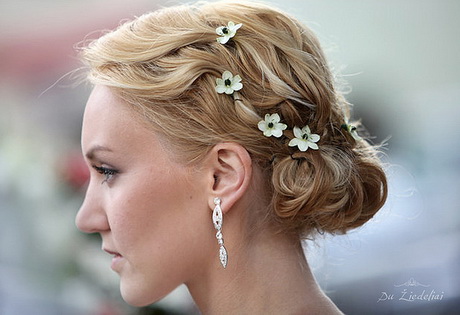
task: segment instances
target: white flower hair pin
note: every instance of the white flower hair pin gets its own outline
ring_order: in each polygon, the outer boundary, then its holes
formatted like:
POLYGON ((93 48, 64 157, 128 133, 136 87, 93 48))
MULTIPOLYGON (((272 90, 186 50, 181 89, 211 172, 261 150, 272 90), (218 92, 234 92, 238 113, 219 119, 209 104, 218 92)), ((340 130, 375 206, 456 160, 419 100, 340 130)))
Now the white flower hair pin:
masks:
POLYGON ((218 43, 222 44, 226 44, 229 40, 230 38, 234 37, 237 31, 242 25, 242 23, 236 24, 230 20, 226 26, 221 26, 216 28, 216 34, 220 36, 216 39, 218 43))
POLYGON ((299 127, 295 126, 293 129, 293 131, 295 138, 291 139, 288 145, 292 147, 296 146, 298 147, 300 151, 304 152, 308 150, 308 148, 311 148, 315 150, 318 150, 319 146, 315 143, 320 140, 320 135, 311 133, 310 129, 308 125, 307 125, 300 129, 299 127))
POLYGON ((342 126, 340 127, 345 130, 356 140, 361 140, 361 138, 358 134, 357 132, 357 128, 354 126, 348 123, 340 125, 342 126))
POLYGON ((222 73, 222 78, 217 78, 216 81, 216 85, 215 89, 217 93, 221 94, 224 93, 229 95, 235 93, 233 92, 238 91, 242 89, 243 85, 241 82, 242 78, 238 75, 233 76, 233 74, 229 71, 224 71, 223 75, 222 73))
POLYGON ((265 119, 259 122, 258 125, 258 129, 263 132, 264 136, 268 137, 273 136, 278 138, 282 136, 283 132, 287 127, 287 125, 283 123, 280 123, 280 116, 276 113, 271 115, 269 114, 265 114, 265 119))
MULTIPOLYGON (((311 133, 308 124, 301 129, 296 126, 293 129, 293 133, 295 137, 289 141, 288 145, 291 147, 297 146, 300 151, 305 152, 310 148, 316 150, 320 149, 316 143, 320 140, 320 135, 311 133)), ((263 132, 264 136, 268 137, 273 136, 278 138, 283 135, 283 131, 287 129, 287 125, 280 122, 280 118, 279 114, 275 113, 276 114, 265 114, 264 120, 258 121, 258 129, 263 132)))

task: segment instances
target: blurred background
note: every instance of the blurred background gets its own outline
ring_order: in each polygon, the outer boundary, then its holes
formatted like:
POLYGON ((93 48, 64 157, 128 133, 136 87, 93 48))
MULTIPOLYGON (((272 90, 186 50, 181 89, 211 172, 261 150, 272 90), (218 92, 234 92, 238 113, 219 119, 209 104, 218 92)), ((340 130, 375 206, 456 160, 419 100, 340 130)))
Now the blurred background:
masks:
MULTIPOLYGON (((352 88, 347 98, 354 104, 354 118, 362 118, 377 144, 388 138, 384 151, 391 192, 386 206, 367 225, 344 236, 327 236, 305 243, 305 249, 319 283, 336 304, 347 314, 460 314, 460 144, 460 37, 460 2, 456 0, 369 0, 365 1, 317 0, 271 0, 272 4, 292 14, 311 27, 318 35, 334 68, 339 70, 352 88)), ((66 73, 80 67, 74 47, 83 40, 99 37, 104 31, 116 27, 121 20, 179 2, 147 0, 112 1, 106 0, 0 0, 0 315, 35 314, 43 315, 72 314, 78 315, 191 314, 197 313, 185 288, 181 287, 159 303, 147 308, 129 308, 120 298, 117 277, 109 268, 111 258, 100 250, 100 239, 79 233, 74 224, 74 217, 82 200, 87 172, 81 163, 79 142, 82 113, 91 88, 84 85, 75 87, 66 73)))

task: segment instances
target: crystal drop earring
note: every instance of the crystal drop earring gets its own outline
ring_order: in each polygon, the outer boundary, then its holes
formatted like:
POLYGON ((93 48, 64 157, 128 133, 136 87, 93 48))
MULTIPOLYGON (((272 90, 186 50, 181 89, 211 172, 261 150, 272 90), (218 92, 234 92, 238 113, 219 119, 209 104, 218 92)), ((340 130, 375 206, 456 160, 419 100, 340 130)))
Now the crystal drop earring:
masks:
POLYGON ((220 198, 216 197, 214 200, 215 207, 214 208, 212 217, 214 226, 217 231, 216 233, 216 237, 219 245, 220 245, 219 254, 220 261, 223 267, 226 268, 228 259, 227 252, 224 246, 223 233, 222 235, 223 216, 221 206, 221 202, 220 198))

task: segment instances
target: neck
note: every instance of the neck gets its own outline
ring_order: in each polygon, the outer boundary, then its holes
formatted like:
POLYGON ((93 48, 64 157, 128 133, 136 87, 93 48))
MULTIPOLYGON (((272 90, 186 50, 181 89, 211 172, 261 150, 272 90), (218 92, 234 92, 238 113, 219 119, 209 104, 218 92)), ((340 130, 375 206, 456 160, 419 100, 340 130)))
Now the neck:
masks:
POLYGON ((289 236, 264 234, 253 239, 244 246, 233 244, 245 244, 241 238, 236 242, 225 241, 229 255, 229 262, 226 270, 220 266, 216 255, 215 263, 210 266, 204 274, 187 284, 191 294, 203 314, 222 314, 247 313, 262 314, 266 313, 299 314, 317 314, 319 309, 326 314, 337 314, 337 310, 329 300, 321 291, 316 283, 307 263, 299 241, 292 240, 289 236))

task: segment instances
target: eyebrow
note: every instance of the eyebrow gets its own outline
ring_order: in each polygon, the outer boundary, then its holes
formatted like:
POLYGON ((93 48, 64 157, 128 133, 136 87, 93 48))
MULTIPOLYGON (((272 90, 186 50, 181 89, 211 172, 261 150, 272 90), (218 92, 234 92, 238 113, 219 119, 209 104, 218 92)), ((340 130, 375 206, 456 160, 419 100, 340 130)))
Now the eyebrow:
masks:
POLYGON ((87 159, 92 160, 94 159, 96 153, 101 151, 106 152, 114 152, 109 148, 104 146, 98 145, 96 145, 89 149, 85 155, 87 159))

